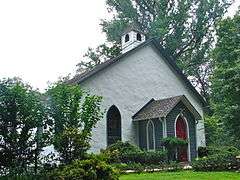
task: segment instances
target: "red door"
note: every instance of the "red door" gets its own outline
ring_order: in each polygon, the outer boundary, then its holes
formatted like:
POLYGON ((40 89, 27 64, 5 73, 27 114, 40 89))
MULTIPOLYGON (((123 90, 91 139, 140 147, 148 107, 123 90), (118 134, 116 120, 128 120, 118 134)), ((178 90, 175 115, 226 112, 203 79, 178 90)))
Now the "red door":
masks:
MULTIPOLYGON (((182 139, 187 140, 188 137, 187 132, 187 126, 185 121, 182 117, 178 117, 176 124, 176 135, 177 137, 182 139)), ((188 161, 187 148, 187 146, 185 147, 186 146, 179 148, 177 153, 177 157, 179 161, 184 162, 188 161)))

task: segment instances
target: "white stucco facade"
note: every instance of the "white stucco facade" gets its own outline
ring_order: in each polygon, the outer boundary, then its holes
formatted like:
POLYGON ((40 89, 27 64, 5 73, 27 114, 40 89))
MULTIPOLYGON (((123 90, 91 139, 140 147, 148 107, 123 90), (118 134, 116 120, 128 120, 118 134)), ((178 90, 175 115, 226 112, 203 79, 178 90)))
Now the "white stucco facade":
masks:
MULTIPOLYGON (((150 45, 148 45, 132 52, 118 61, 80 83, 80 86, 84 89, 90 91, 91 94, 95 94, 103 97, 102 108, 105 112, 102 120, 98 122, 96 128, 94 129, 91 144, 91 152, 99 152, 100 149, 104 149, 107 145, 106 124, 106 111, 113 105, 117 106, 121 114, 122 126, 122 141, 129 141, 138 145, 138 134, 137 129, 132 122, 132 116, 144 105, 152 98, 156 99, 161 99, 184 94, 203 118, 203 108, 199 100, 195 97, 193 92, 189 89, 185 83, 168 64, 164 61, 155 48, 150 45)), ((205 137, 203 121, 201 119, 197 125, 197 146, 205 146, 205 137)))

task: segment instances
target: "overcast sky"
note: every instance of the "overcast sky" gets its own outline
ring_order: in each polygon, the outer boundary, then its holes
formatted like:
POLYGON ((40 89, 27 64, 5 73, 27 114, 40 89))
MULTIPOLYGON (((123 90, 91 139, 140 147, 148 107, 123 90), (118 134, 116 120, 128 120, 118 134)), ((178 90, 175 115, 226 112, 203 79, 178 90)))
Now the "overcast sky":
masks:
MULTIPOLYGON (((4 77, 21 77, 24 81, 28 82, 34 87, 43 90, 47 87, 47 81, 54 82, 60 76, 65 76, 69 73, 75 73, 76 65, 81 59, 88 47, 95 47, 99 44, 104 42, 105 38, 99 26, 100 20, 108 16, 105 6, 105 0, 0 0, 0 79, 4 77)), ((229 9, 229 15, 236 11, 238 5, 240 4, 240 0, 236 0, 236 4, 229 9)))

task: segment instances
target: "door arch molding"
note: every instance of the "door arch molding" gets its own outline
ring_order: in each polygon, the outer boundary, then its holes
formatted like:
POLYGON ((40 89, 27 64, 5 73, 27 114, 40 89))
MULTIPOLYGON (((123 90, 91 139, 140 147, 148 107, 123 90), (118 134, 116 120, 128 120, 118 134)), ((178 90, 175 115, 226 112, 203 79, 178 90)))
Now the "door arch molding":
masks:
POLYGON ((187 136, 186 140, 188 141, 187 158, 189 162, 191 161, 191 157, 190 144, 191 144, 190 141, 189 126, 188 122, 186 118, 186 117, 183 116, 181 112, 180 114, 178 114, 175 120, 174 126, 175 136, 176 138, 177 136, 177 121, 181 118, 184 122, 186 126, 186 132, 187 130, 186 134, 187 136))

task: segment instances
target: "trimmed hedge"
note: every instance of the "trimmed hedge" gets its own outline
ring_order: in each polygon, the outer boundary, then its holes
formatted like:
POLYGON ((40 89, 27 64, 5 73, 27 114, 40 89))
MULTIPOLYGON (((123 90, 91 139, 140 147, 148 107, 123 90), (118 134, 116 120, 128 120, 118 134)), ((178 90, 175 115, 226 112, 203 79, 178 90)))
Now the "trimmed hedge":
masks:
POLYGON ((149 164, 147 165, 154 164, 160 164, 167 161, 167 152, 165 151, 142 151, 140 152, 129 152, 123 153, 121 157, 120 156, 120 161, 123 163, 132 163, 149 164))
POLYGON ((160 164, 166 161, 167 161, 167 151, 160 150, 158 151, 144 151, 142 150, 138 147, 129 143, 130 142, 124 142, 118 141, 117 143, 110 145, 112 146, 107 147, 107 149, 102 151, 102 155, 103 153, 108 159, 107 161, 110 163, 127 163, 127 164, 131 163, 150 164, 160 164))
POLYGON ((240 159, 235 158, 240 154, 236 152, 225 152, 223 153, 216 154, 214 155, 210 155, 207 157, 200 158, 196 160, 192 163, 192 166, 195 171, 215 171, 234 170, 240 170, 240 159))

